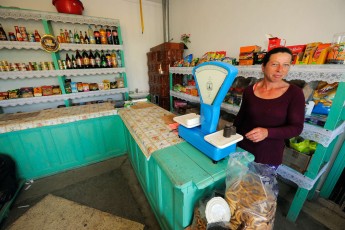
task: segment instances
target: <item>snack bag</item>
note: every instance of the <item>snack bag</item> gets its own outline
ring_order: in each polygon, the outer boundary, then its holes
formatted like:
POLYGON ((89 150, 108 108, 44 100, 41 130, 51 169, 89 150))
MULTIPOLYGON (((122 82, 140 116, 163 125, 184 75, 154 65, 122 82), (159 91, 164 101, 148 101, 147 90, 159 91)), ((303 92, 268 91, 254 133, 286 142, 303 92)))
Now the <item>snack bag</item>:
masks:
POLYGON ((310 60, 313 56, 319 44, 321 44, 321 42, 315 42, 313 43, 308 43, 306 46, 302 60, 302 61, 299 62, 299 64, 308 64, 310 60))
POLYGON ((228 166, 226 181, 226 186, 225 199, 228 203, 230 207, 231 215, 230 225, 232 229, 273 229, 275 215, 277 203, 276 202, 278 193, 276 177, 276 173, 274 169, 268 165, 252 162, 246 165, 238 159, 238 157, 230 155, 228 166))
POLYGON ((315 103, 312 113, 327 115, 329 112, 338 86, 337 82, 330 84, 329 83, 320 81, 318 85, 314 92, 313 96, 313 100, 315 103))

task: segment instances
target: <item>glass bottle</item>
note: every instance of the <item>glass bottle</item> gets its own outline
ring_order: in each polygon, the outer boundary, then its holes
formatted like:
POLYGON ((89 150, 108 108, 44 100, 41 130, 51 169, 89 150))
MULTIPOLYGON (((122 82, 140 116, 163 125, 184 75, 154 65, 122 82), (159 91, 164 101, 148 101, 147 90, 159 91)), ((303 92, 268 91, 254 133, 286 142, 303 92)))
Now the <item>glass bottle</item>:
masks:
POLYGON ((72 67, 73 69, 77 69, 77 63, 74 55, 72 53, 72 67))
POLYGON ((69 37, 70 43, 75 43, 74 38, 74 36, 71 30, 69 30, 69 37))
POLYGON ((61 42, 64 43, 66 42, 65 35, 65 34, 63 30, 64 29, 60 29, 60 34, 61 42))
POLYGON ((96 68, 96 61, 94 56, 91 50, 90 49, 89 56, 90 68, 96 68))
POLYGON ((99 31, 100 35, 101 44, 108 44, 107 40, 106 29, 105 31, 102 25, 99 31))
POLYGON ((118 35, 117 29, 115 26, 114 29, 112 31, 113 42, 115 45, 119 45, 120 43, 118 35))
POLYGON ((19 30, 19 27, 17 26, 15 26, 16 35, 17 41, 23 41, 23 38, 19 30))
POLYGON ((108 26, 106 30, 107 42, 109 44, 113 44, 113 40, 111 30, 108 26))
POLYGON ((102 49, 101 51, 101 68, 106 68, 107 66, 107 60, 105 55, 102 49))
POLYGON ((85 40, 83 34, 82 36, 82 31, 80 31, 79 40, 80 38, 80 44, 85 44, 85 40))
POLYGON ((35 30, 34 35, 35 40, 36 42, 40 42, 41 41, 41 37, 39 33, 38 34, 38 30, 35 30))
POLYGON ((112 67, 111 56, 109 52, 107 51, 106 55, 105 53, 107 63, 107 67, 110 68, 112 67))
POLYGON ((100 55, 98 51, 96 51, 95 56, 95 58, 96 68, 100 68, 101 66, 101 59, 100 55))
POLYGON ((111 63, 113 68, 116 68, 117 66, 117 59, 115 51, 113 50, 111 54, 111 63))
POLYGON ((74 43, 79 44, 80 44, 80 39, 77 31, 75 29, 74 34, 74 43))
POLYGON ((118 68, 122 67, 122 63, 121 54, 119 50, 117 52, 116 50, 117 63, 117 67, 120 67, 118 68))
POLYGON ((85 44, 90 44, 90 41, 86 31, 85 30, 84 41, 85 39, 85 44))
POLYGON ((90 24, 88 27, 88 35, 90 42, 90 44, 96 44, 96 41, 94 35, 94 30, 93 32, 92 28, 90 24))
POLYGON ((78 50, 76 52, 76 60, 77 68, 80 69, 84 68, 83 59, 78 50))
POLYGON ((90 63, 89 56, 85 50, 84 50, 82 54, 83 60, 84 68, 90 68, 90 63))
POLYGON ((9 40, 7 38, 7 37, 6 33, 3 28, 1 24, 0 25, 0 40, 5 41, 9 40))
POLYGON ((95 26, 94 36, 95 38, 95 43, 97 44, 101 44, 100 36, 100 32, 97 30, 97 26, 95 26))
POLYGON ((67 52, 66 54, 66 59, 65 60, 67 69, 72 69, 73 68, 72 63, 72 61, 69 56, 67 52))
POLYGON ((65 42, 67 43, 71 43, 68 31, 67 30, 66 28, 64 31, 65 42))

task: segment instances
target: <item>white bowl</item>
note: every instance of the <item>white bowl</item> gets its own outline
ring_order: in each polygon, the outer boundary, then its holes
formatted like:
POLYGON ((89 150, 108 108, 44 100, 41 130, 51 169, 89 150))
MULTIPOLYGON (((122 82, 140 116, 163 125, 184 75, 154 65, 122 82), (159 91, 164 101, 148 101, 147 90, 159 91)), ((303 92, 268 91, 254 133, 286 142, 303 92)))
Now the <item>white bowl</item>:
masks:
POLYGON ((129 97, 133 99, 147 98, 146 97, 150 94, 148 93, 132 93, 134 94, 129 94, 129 97))

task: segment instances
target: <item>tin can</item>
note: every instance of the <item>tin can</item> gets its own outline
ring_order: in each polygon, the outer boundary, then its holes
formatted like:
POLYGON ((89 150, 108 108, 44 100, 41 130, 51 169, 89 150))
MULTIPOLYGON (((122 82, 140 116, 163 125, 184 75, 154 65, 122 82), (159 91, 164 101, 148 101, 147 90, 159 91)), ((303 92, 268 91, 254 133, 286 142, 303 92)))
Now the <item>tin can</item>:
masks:
POLYGON ((28 71, 32 71, 35 70, 33 65, 30 61, 28 65, 27 64, 27 69, 28 71))
POLYGON ((9 66, 8 61, 4 60, 2 61, 1 62, 3 66, 8 66, 8 64, 9 66))
POLYGON ((40 63, 41 65, 42 70, 48 70, 48 67, 47 62, 42 62, 40 63))
POLYGON ((19 71, 27 71, 26 68, 26 64, 25 63, 21 63, 21 65, 20 63, 18 67, 19 71))
POLYGON ((64 69, 63 68, 62 61, 60 60, 58 60, 58 65, 60 70, 64 69))
POLYGON ((19 63, 11 63, 10 66, 10 70, 13 71, 19 71, 17 64, 19 63))
POLYGON ((62 60, 62 65, 63 69, 67 69, 66 61, 64 60, 62 60))
POLYGON ((38 63, 34 62, 34 66, 35 70, 40 71, 42 70, 42 67, 40 63, 38 63))
POLYGON ((14 33, 13 32, 9 32, 9 40, 12 41, 16 41, 16 37, 14 33))

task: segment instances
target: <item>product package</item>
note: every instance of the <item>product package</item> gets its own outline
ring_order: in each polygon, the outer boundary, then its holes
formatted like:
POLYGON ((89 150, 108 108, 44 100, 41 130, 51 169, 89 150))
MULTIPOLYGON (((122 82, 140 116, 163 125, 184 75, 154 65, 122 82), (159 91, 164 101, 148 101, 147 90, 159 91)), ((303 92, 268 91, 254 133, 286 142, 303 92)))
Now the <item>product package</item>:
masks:
POLYGON ((300 61, 302 61, 304 52, 306 47, 306 45, 295 45, 293 46, 285 46, 288 48, 292 51, 293 56, 292 60, 292 64, 299 64, 300 61))
POLYGON ((337 82, 330 84, 326 82, 321 81, 318 85, 313 94, 313 100, 315 103, 312 113, 327 115, 329 112, 338 86, 337 82))
POLYGON ((322 43, 318 45, 313 55, 312 54, 312 58, 309 59, 309 63, 307 64, 324 64, 328 55, 331 44, 332 43, 322 43))
POLYGON ((317 48, 321 43, 322 42, 315 42, 311 43, 308 43, 306 46, 305 51, 303 55, 302 61, 301 61, 297 64, 308 64, 310 60, 313 56, 317 48))

